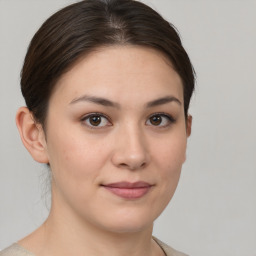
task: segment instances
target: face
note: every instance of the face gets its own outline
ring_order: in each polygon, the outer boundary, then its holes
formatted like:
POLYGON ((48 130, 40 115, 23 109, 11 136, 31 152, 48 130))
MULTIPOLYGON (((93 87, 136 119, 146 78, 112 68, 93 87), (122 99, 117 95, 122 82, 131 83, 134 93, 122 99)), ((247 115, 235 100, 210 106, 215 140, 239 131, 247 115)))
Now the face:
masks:
POLYGON ((138 231, 150 226, 167 205, 173 195, 179 180, 182 165, 185 159, 187 136, 184 111, 182 83, 180 78, 162 54, 152 49, 132 46, 120 46, 100 49, 81 60, 59 80, 49 102, 49 110, 47 118, 47 128, 46 153, 51 167, 53 178, 53 211, 82 218, 84 222, 101 229, 121 233, 138 231))

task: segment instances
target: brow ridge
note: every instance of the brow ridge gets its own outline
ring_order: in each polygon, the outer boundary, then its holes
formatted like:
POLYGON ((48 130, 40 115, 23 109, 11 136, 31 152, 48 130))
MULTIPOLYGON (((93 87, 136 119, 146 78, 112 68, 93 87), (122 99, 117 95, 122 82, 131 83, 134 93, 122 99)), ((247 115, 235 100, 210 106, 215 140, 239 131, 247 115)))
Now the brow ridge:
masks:
MULTIPOLYGON (((104 106, 109 107, 111 107, 120 108, 120 104, 116 102, 114 102, 105 98, 101 97, 85 95, 82 96, 74 99, 70 102, 70 104, 74 104, 80 102, 85 102, 83 101, 90 102, 104 106)), ((154 107, 172 102, 175 102, 179 104, 180 105, 182 105, 181 101, 175 97, 173 96, 168 96, 153 100, 145 104, 146 108, 154 107)))
POLYGON ((105 98, 93 96, 85 95, 81 96, 83 97, 76 98, 72 100, 70 104, 72 104, 85 101, 90 102, 104 106, 111 107, 120 108, 120 104, 109 100, 105 98))
POLYGON ((175 102, 179 104, 180 105, 182 105, 181 101, 177 98, 173 96, 168 96, 164 97, 148 102, 146 105, 147 108, 152 107, 153 107, 165 104, 172 102, 175 102))

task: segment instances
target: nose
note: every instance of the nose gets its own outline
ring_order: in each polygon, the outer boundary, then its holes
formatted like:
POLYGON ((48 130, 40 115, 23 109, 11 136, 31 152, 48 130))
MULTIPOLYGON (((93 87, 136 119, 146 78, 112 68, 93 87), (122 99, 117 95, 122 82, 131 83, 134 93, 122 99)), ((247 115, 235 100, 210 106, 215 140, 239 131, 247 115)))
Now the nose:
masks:
POLYGON ((115 149, 113 154, 112 159, 113 164, 119 168, 123 168, 131 170, 138 170, 143 168, 149 164, 150 160, 150 156, 149 151, 145 137, 141 131, 137 128, 131 128, 119 132, 119 136, 117 136, 115 143, 115 149))

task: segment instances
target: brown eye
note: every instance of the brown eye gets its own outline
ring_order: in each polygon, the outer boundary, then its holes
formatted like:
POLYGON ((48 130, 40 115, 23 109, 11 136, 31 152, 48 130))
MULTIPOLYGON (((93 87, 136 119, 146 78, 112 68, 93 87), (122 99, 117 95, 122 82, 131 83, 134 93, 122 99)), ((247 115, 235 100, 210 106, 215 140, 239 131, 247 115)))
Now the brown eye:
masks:
POLYGON ((90 128, 101 128, 112 125, 111 124, 111 123, 107 117, 106 117, 102 114, 98 114, 92 113, 94 114, 89 114, 82 118, 82 123, 83 123, 90 128))
POLYGON ((162 128, 167 127, 174 123, 175 121, 172 116, 171 116, 167 114, 161 113, 157 114, 157 113, 155 114, 150 116, 146 123, 146 125, 160 127, 162 128))
POLYGON ((88 120, 92 126, 99 126, 101 123, 101 116, 93 116, 89 117, 89 120, 88 120))
POLYGON ((150 123, 155 126, 159 126, 160 125, 162 121, 162 117, 159 115, 157 115, 150 118, 150 123))

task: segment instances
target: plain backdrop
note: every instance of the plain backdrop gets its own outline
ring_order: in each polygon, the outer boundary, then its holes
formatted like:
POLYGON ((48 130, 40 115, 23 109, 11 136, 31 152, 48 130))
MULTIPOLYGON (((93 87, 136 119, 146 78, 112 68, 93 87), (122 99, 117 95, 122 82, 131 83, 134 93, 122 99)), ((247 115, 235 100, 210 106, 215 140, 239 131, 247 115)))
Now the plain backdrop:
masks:
MULTIPOLYGON (((190 56, 197 73, 196 92, 192 101, 190 112, 193 116, 193 132, 188 144, 187 158, 176 194, 167 208, 155 224, 154 235, 172 246, 193 256, 256 256, 256 98, 256 1, 244 0, 200 0, 145 0, 145 2, 158 11, 178 28, 184 45, 190 56)), ((24 105, 19 86, 19 75, 27 47, 33 35, 46 18, 65 5, 74 2, 69 0, 0 0, 0 146, 0 249, 5 247, 24 236, 39 226, 47 215, 46 184, 47 171, 44 166, 34 162, 21 143, 14 120, 17 107, 24 105)))

